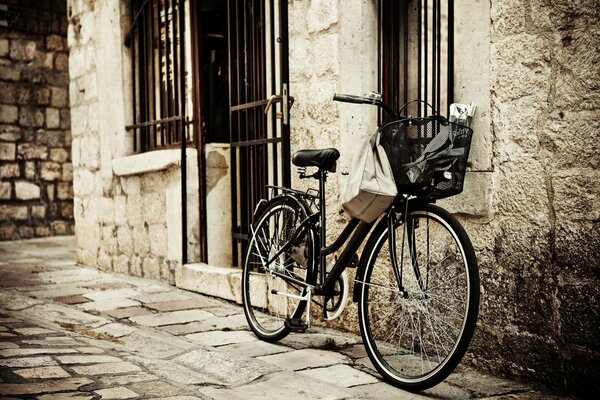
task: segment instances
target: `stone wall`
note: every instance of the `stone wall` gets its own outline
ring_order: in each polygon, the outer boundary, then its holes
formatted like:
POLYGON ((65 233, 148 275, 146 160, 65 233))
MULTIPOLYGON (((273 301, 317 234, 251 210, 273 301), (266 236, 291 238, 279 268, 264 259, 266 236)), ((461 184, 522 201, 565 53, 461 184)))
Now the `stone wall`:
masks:
MULTIPOLYGON (((69 29, 68 33, 73 145, 73 154, 76 233, 78 262, 105 270, 166 281, 175 284, 175 270, 181 263, 182 242, 181 221, 181 184, 180 151, 175 148, 134 155, 132 134, 124 128, 132 121, 130 53, 123 43, 130 22, 126 0, 68 0, 69 29)), ((188 175, 188 232, 186 240, 189 260, 194 262, 199 256, 199 218, 197 157, 195 149, 188 149, 187 161, 188 175)))
POLYGON ((600 392, 600 317, 599 313, 600 285, 600 157, 598 151, 600 136, 600 86, 597 81, 600 74, 600 9, 596 1, 573 2, 536 0, 528 2, 491 2, 491 89, 492 129, 494 140, 493 175, 493 197, 490 218, 473 222, 469 230, 480 244, 483 300, 475 351, 488 356, 477 363, 519 377, 534 377, 561 388, 588 394, 600 392))
MULTIPOLYGON (((465 362, 489 371, 523 379, 538 379, 556 388, 588 395, 599 391, 600 329, 599 300, 600 230, 599 170, 600 114, 600 50, 599 7, 593 0, 578 3, 537 0, 463 4, 456 4, 455 94, 457 102, 475 101, 478 106, 470 168, 462 195, 440 203, 454 212, 464 224, 474 244, 480 268, 482 295, 478 327, 465 362)), ((331 241, 347 219, 340 211, 339 195, 356 143, 372 130, 374 118, 363 107, 330 102, 333 91, 362 94, 376 87, 376 56, 369 52, 377 22, 371 2, 312 1, 290 1, 290 93, 297 99, 292 112, 292 149, 333 146, 342 150, 337 174, 333 175, 328 186, 329 228, 331 241)), ((350 305, 336 326, 356 331, 356 308, 350 305)), ((308 182, 295 180, 296 188, 305 188, 308 182)))
POLYGON ((6 23, 0 25, 0 241, 43 236, 69 234, 73 232, 73 204, 70 119, 68 86, 69 82, 68 68, 66 0, 37 2, 13 0, 0 0, 0 6, 6 9, 6 23))

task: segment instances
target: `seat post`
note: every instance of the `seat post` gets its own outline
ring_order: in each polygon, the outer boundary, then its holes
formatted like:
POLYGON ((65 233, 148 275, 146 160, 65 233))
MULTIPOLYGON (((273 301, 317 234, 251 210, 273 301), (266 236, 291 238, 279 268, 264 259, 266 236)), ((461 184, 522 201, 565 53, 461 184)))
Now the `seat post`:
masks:
POLYGON ((319 168, 319 196, 320 218, 320 228, 319 232, 320 238, 319 259, 321 275, 321 283, 324 283, 326 278, 326 256, 321 254, 321 249, 326 248, 326 213, 325 190, 325 186, 327 179, 327 172, 325 169, 319 168))

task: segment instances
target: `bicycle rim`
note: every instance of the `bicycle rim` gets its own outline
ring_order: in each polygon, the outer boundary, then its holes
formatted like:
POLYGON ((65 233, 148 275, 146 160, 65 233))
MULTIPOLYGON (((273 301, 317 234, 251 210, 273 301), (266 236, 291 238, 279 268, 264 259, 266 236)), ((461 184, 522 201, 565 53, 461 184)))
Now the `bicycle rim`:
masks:
POLYGON ((314 260, 314 234, 309 230, 297 240, 291 250, 284 252, 267 267, 267 262, 290 240, 306 214, 299 204, 286 200, 276 202, 263 213, 252 232, 244 266, 242 281, 242 291, 245 314, 250 327, 260 339, 268 341, 278 341, 290 332, 284 325, 285 318, 300 318, 306 306, 306 301, 290 298, 272 291, 301 295, 305 293, 304 287, 288 282, 272 273, 275 271, 308 283, 312 275, 312 260, 314 260))
POLYGON ((405 224, 396 227, 396 247, 398 264, 402 267, 402 291, 391 266, 387 228, 380 231, 368 259, 364 282, 361 289, 360 326, 367 351, 374 365, 386 380, 397 386, 410 390, 419 390, 433 386, 449 375, 463 357, 473 332, 478 309, 479 283, 475 257, 468 237, 455 219, 437 207, 429 206, 422 210, 410 211, 405 224))

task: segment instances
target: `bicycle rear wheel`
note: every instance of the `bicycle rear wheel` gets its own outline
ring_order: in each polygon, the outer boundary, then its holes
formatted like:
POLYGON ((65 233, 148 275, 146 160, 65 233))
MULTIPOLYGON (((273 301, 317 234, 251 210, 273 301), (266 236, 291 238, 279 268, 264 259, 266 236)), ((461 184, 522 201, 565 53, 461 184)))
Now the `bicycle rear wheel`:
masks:
POLYGON ((305 229, 297 236, 289 249, 283 252, 267 266, 268 260, 272 259, 283 246, 293 238, 300 224, 307 216, 307 208, 298 198, 287 195, 272 199, 253 225, 242 274, 242 297, 245 315, 251 330, 263 341, 274 342, 286 336, 291 331, 283 324, 287 318, 301 318, 306 306, 306 301, 285 296, 281 293, 303 296, 307 291, 301 284, 287 282, 275 273, 284 275, 309 284, 313 283, 313 278, 315 239, 314 232, 310 229, 305 229))
POLYGON ((464 355, 474 332, 479 307, 479 278, 476 259, 471 242, 463 228, 453 216, 439 207, 427 203, 409 209, 405 223, 396 224, 394 243, 399 270, 395 272, 391 262, 390 243, 387 220, 383 220, 375 230, 365 250, 366 261, 359 299, 359 321, 364 344, 372 363, 387 381, 405 390, 416 391, 434 386, 447 377, 458 364, 464 355), (402 277, 399 285, 398 275, 402 277))

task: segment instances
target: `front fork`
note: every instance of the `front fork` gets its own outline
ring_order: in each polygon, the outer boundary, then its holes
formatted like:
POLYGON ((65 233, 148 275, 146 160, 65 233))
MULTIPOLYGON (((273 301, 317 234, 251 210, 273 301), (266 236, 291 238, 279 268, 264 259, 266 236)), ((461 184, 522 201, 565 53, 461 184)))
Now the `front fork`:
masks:
POLYGON ((407 243, 412 268, 420 290, 425 293, 427 287, 423 282, 421 271, 419 264, 416 245, 415 230, 419 228, 419 220, 412 220, 408 221, 408 200, 397 205, 392 206, 387 215, 388 225, 388 242, 391 265, 397 282, 399 293, 403 298, 408 298, 409 294, 405 289, 403 283, 403 271, 405 243, 407 243), (396 227, 401 225, 405 226, 402 232, 401 259, 398 263, 398 258, 396 242, 396 227))

